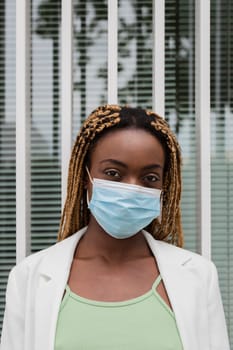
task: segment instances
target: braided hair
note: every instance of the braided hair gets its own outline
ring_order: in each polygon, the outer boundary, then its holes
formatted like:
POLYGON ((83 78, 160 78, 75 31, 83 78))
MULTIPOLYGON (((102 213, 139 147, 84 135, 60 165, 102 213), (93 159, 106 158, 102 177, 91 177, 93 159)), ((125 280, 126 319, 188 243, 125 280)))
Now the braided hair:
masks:
POLYGON ((159 140, 165 151, 165 164, 162 194, 162 210, 161 219, 154 219, 146 229, 157 239, 165 241, 178 246, 183 246, 183 235, 182 231, 180 207, 181 191, 181 154, 179 145, 174 135, 165 120, 153 112, 139 108, 123 107, 116 105, 105 105, 97 108, 91 113, 84 123, 76 139, 72 152, 69 167, 67 190, 67 195, 61 219, 60 227, 58 235, 58 241, 62 240, 73 234, 84 226, 88 225, 90 212, 87 205, 85 183, 85 165, 89 166, 91 152, 100 138, 102 138, 107 132, 122 129, 131 128, 142 129, 149 132, 159 140))

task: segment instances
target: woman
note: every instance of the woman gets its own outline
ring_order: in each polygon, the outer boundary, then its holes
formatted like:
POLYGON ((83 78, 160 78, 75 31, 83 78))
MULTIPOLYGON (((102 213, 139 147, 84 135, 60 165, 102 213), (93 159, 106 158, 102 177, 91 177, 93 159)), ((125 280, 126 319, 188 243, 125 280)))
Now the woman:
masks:
POLYGON ((57 244, 47 249, 28 257, 13 269, 9 276, 1 350, 26 350, 121 349, 230 350, 216 272, 213 264, 197 254, 181 249, 183 242, 180 214, 181 176, 181 158, 179 146, 173 134, 164 120, 152 112, 113 105, 98 107, 87 119, 78 136, 72 152, 69 169, 67 194, 57 244))

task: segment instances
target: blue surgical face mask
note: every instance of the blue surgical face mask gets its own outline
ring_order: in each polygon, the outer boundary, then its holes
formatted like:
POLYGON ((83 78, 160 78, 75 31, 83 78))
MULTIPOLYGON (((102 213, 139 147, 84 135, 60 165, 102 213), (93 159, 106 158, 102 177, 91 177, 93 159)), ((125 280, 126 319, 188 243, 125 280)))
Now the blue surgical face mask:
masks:
POLYGON ((88 206, 92 214, 103 229, 110 235, 115 238, 120 239, 128 238, 134 235, 151 223, 152 220, 160 216, 160 204, 161 190, 148 188, 136 185, 100 179, 91 179, 88 169, 87 170, 91 181, 93 185, 92 192, 92 196, 90 202, 88 200, 88 206))

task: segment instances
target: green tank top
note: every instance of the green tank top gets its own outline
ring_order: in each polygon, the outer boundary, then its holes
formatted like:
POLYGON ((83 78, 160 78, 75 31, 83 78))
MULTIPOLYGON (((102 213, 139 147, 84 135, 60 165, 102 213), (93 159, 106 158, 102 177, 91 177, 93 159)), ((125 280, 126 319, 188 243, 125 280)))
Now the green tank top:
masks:
POLYGON ((181 350, 183 349, 174 314, 158 293, 156 289, 161 280, 160 275, 154 283, 151 290, 143 295, 126 301, 116 302, 103 302, 90 300, 79 296, 71 291, 67 284, 66 293, 61 304, 57 324, 55 343, 55 350, 143 350, 181 350))

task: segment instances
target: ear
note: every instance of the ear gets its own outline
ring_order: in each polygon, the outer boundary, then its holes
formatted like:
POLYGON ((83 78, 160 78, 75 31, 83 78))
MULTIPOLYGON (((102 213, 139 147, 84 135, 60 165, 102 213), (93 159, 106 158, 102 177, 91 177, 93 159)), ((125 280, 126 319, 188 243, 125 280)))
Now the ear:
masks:
POLYGON ((84 189, 86 189, 87 191, 89 183, 91 179, 91 178, 87 165, 86 165, 84 169, 85 169, 84 172, 83 179, 84 189))
POLYGON ((84 181, 83 179, 84 189, 88 190, 87 189, 88 185, 88 179, 85 175, 84 181))

